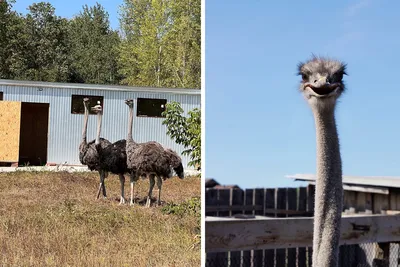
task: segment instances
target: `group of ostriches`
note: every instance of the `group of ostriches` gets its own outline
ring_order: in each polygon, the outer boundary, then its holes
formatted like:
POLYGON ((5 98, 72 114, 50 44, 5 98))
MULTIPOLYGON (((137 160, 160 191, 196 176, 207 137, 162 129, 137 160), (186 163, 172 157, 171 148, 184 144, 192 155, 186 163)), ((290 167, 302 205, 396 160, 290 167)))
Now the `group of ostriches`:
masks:
POLYGON ((181 159, 177 153, 170 149, 166 149, 160 144, 154 141, 143 143, 138 143, 134 141, 132 136, 133 114, 133 100, 129 99, 125 101, 129 109, 128 133, 127 138, 112 143, 104 138, 100 138, 103 110, 100 103, 90 109, 97 113, 97 132, 96 139, 88 143, 87 140, 87 128, 89 113, 89 99, 85 97, 83 101, 84 107, 84 123, 82 135, 82 141, 79 148, 79 155, 81 163, 88 166, 89 169, 98 171, 100 176, 100 184, 96 198, 99 198, 100 190, 106 198, 105 178, 111 173, 118 175, 120 180, 121 188, 121 192, 120 205, 126 202, 124 195, 125 174, 129 174, 130 178, 130 205, 134 205, 134 186, 140 176, 144 178, 148 177, 150 181, 150 185, 146 203, 146 207, 150 207, 151 201, 152 191, 157 180, 158 193, 157 204, 161 204, 161 191, 163 179, 171 178, 174 170, 179 178, 184 178, 184 172, 181 159))

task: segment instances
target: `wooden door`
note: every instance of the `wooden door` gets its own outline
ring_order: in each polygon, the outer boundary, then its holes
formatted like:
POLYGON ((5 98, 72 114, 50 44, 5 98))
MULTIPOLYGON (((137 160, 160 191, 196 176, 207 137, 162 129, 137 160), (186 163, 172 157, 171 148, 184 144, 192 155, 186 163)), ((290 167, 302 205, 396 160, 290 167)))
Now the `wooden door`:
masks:
POLYGON ((9 101, 0 101, 0 162, 10 162, 14 163, 19 161, 19 146, 20 134, 21 112, 21 102, 9 101))

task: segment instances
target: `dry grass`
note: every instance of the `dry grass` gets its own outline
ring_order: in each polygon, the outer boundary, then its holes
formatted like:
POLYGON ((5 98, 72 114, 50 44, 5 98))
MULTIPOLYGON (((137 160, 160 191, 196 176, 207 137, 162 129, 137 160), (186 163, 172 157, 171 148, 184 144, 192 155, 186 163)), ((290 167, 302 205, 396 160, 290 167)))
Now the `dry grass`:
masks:
MULTIPOLYGON (((175 215, 165 215, 160 207, 153 206, 148 209, 141 205, 132 206, 127 205, 119 206, 119 181, 117 176, 111 175, 106 179, 106 183, 108 199, 95 200, 99 177, 94 173, 15 172, 17 173, 0 173, 0 266, 200 266, 200 249, 198 237, 200 230, 199 216, 188 214, 182 217, 175 215)), ((200 178, 190 177, 183 180, 176 178, 165 181, 163 185, 162 201, 180 203, 195 197, 200 197, 200 178)), ((148 189, 148 180, 140 180, 136 187, 136 196, 145 197, 148 189)), ((128 178, 125 187, 129 194, 128 178)), ((154 190, 153 196, 159 192, 154 190)))

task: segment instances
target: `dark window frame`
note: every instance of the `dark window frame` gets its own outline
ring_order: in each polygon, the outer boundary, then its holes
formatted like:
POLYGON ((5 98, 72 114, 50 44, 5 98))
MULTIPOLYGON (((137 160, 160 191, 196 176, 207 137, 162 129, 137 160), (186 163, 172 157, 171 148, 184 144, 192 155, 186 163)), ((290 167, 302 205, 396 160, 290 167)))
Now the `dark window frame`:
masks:
MULTIPOLYGON (((92 107, 96 105, 97 105, 97 101, 100 101, 100 105, 103 106, 104 100, 104 96, 92 95, 82 95, 72 94, 71 97, 71 114, 84 114, 84 109, 83 100, 85 97, 89 98, 89 107, 92 107)), ((89 115, 96 115, 96 113, 94 112, 89 108, 89 115)))
POLYGON ((4 97, 3 99, 4 95, 3 91, 0 91, 0 101, 4 100, 4 97))
POLYGON ((137 117, 158 118, 162 118, 166 117, 162 115, 162 112, 164 112, 166 107, 167 101, 167 99, 149 98, 137 98, 137 110, 136 115, 137 117), (154 106, 158 106, 159 104, 159 110, 155 110, 154 106))

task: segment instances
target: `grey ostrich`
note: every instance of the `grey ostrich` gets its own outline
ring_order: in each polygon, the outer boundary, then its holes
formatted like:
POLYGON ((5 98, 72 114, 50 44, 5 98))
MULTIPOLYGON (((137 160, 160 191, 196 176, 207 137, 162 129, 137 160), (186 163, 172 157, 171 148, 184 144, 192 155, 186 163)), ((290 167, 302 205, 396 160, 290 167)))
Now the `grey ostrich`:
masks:
POLYGON ((181 159, 176 152, 170 149, 166 149, 160 144, 154 141, 143 143, 136 143, 132 137, 133 113, 133 99, 129 99, 124 102, 128 105, 129 109, 128 135, 126 140, 127 166, 131 173, 130 177, 131 187, 131 195, 130 204, 134 205, 134 185, 140 176, 144 178, 149 177, 150 185, 146 203, 146 207, 150 207, 152 193, 155 183, 155 178, 157 178, 157 185, 159 192, 157 200, 157 205, 161 204, 161 195, 162 181, 172 176, 172 170, 175 171, 179 178, 184 179, 184 173, 181 159))
POLYGON ((124 174, 128 172, 127 166, 126 147, 126 140, 123 139, 115 142, 105 147, 101 145, 100 137, 103 111, 101 105, 97 105, 91 108, 96 112, 98 116, 97 131, 95 142, 95 147, 97 151, 99 160, 99 167, 102 171, 106 172, 110 172, 119 176, 121 187, 121 192, 120 205, 125 203, 124 191, 124 187, 125 179, 124 174))
MULTIPOLYGON (((104 180, 107 177, 108 173, 100 169, 99 164, 99 159, 97 151, 95 147, 95 140, 90 141, 92 142, 87 143, 87 129, 89 113, 89 98, 83 98, 84 110, 84 122, 82 134, 82 140, 79 147, 79 157, 80 161, 83 165, 87 165, 91 171, 96 170, 99 172, 100 179, 100 183, 96 198, 97 200, 99 197, 101 189, 105 198, 106 196, 106 191, 105 187, 104 180)), ((100 145, 104 148, 112 144, 104 138, 100 138, 100 145)))
POLYGON ((300 89, 312 110, 315 121, 317 149, 317 171, 315 205, 313 242, 313 266, 334 267, 338 266, 339 245, 343 196, 341 159, 337 129, 334 114, 337 100, 341 95, 345 88, 342 78, 346 73, 346 65, 339 61, 323 58, 313 56, 308 62, 299 64, 299 73, 302 77, 300 89))

